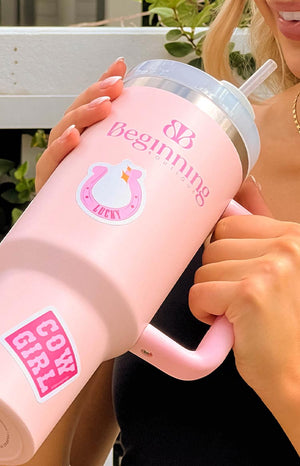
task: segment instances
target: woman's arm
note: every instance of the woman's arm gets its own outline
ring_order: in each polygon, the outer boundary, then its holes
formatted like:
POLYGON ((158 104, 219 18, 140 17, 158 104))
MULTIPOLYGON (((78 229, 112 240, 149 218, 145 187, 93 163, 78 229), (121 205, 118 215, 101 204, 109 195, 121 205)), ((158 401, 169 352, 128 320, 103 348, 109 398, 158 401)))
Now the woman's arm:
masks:
POLYGON ((85 394, 82 399, 82 411, 80 416, 78 422, 73 439, 71 451, 71 466, 81 466, 85 465, 92 466, 98 466, 104 463, 114 443, 119 432, 119 428, 114 414, 112 398, 112 380, 113 360, 103 362, 90 380, 85 394))

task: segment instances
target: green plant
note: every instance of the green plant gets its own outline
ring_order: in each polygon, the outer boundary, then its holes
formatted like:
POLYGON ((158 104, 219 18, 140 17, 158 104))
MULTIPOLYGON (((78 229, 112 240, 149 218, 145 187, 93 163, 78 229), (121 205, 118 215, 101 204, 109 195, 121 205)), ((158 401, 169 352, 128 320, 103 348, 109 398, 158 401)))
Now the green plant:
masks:
MULTIPOLYGON (((2 239, 12 226, 18 219, 35 195, 35 179, 27 176, 28 166, 27 160, 16 168, 15 163, 10 160, 4 159, 0 159, 0 239, 2 239)), ((31 147, 38 147, 44 150, 47 146, 47 136, 43 130, 37 130, 32 138, 31 147)), ((41 154, 40 153, 37 158, 38 159, 41 154)))
MULTIPOLYGON (((200 31, 196 28, 205 28, 209 26, 215 17, 219 8, 224 0, 216 0, 212 1, 208 0, 201 1, 193 0, 146 0, 149 4, 150 20, 156 15, 160 18, 158 24, 164 26, 171 28, 166 35, 167 42, 165 45, 166 50, 173 56, 179 58, 193 54, 193 58, 188 63, 196 67, 203 69, 202 54, 202 48, 206 33, 205 29, 200 31)), ((233 50, 235 44, 230 44, 230 64, 243 79, 247 79, 255 70, 255 60, 251 54, 243 54, 238 51, 233 50)), ((248 5, 246 5, 242 19, 240 23, 240 27, 248 27, 251 16, 250 10, 248 5)))

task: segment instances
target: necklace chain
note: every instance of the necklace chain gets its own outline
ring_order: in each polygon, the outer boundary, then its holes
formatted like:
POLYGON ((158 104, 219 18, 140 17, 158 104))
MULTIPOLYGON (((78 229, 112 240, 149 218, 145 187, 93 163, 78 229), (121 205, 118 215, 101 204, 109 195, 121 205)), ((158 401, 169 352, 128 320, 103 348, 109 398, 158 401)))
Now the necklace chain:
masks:
POLYGON ((300 124, 298 120, 297 113, 297 105, 298 99, 300 95, 300 91, 296 96, 295 101, 294 99, 292 111, 294 121, 299 134, 300 134, 300 124))

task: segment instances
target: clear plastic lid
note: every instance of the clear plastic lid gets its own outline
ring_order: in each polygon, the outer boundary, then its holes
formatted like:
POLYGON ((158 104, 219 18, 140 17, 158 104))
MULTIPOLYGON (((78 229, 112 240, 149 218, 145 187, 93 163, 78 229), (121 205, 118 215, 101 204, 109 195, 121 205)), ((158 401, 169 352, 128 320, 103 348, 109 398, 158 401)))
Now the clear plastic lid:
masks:
MULTIPOLYGON (((208 74, 192 66, 179 62, 171 60, 158 59, 146 61, 134 67, 127 75, 125 82, 142 77, 160 77, 177 83, 189 88, 206 96, 210 99, 225 112, 238 131, 245 144, 248 154, 249 172, 256 162, 260 151, 260 141, 258 131, 254 121, 254 113, 250 103, 244 93, 236 87, 229 83, 223 81, 219 81, 208 74)), ((257 85, 257 81, 262 81, 262 79, 255 80, 255 86, 251 85, 250 77, 248 87, 252 92, 257 85)), ((258 69, 256 76, 262 76, 258 69)))

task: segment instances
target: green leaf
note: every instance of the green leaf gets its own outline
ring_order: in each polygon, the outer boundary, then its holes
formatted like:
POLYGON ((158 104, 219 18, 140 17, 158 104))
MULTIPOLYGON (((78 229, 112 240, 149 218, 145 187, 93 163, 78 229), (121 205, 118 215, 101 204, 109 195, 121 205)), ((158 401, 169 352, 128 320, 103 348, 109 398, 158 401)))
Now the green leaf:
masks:
POLYGON ((33 193, 35 193, 35 178, 31 178, 27 180, 29 190, 33 193))
POLYGON ((176 27, 180 26, 179 22, 174 18, 173 17, 169 17, 167 18, 161 18, 161 21, 160 21, 164 26, 169 27, 176 27))
POLYGON ((19 204, 24 203, 19 200, 19 198, 18 194, 15 190, 15 189, 12 188, 8 190, 3 192, 1 195, 2 198, 8 202, 14 204, 19 204))
POLYGON ((16 184, 16 180, 12 177, 8 175, 0 175, 0 185, 9 183, 12 184, 16 184))
POLYGON ((168 27, 178 27, 178 22, 175 18, 173 9, 164 7, 160 7, 156 8, 151 8, 148 10, 152 12, 150 13, 157 13, 160 19, 160 23, 168 27))
POLYGON ((166 1, 167 1, 168 4, 168 0, 150 0, 146 0, 146 2, 150 4, 149 10, 150 9, 157 6, 164 6, 166 5, 166 1), (152 5, 154 6, 151 6, 152 5))
POLYGON ((150 4, 149 8, 148 9, 150 10, 157 7, 162 7, 173 8, 173 5, 175 0, 146 0, 146 2, 150 4))
POLYGON ((18 194, 19 203, 23 204, 27 202, 29 202, 31 201, 30 192, 28 190, 24 190, 26 191, 20 192, 18 194))
POLYGON ((24 163, 20 165, 14 173, 14 177, 18 180, 22 180, 22 179, 25 175, 27 173, 28 167, 28 163, 26 160, 24 163))
POLYGON ((234 42, 230 42, 228 46, 229 51, 229 55, 232 51, 233 52, 235 45, 235 43, 234 42))
POLYGON ((192 52, 194 50, 192 45, 188 43, 172 42, 165 44, 165 47, 168 52, 173 56, 178 57, 183 57, 187 55, 192 52))
POLYGON ((240 51, 234 51, 229 54, 230 64, 231 68, 235 69, 239 76, 241 76, 244 80, 249 78, 252 75, 256 68, 256 65, 255 60, 251 53, 242 54, 240 51))
POLYGON ((8 173, 11 169, 13 169, 15 165, 13 161, 4 159, 0 159, 0 175, 4 175, 8 173))
POLYGON ((189 2, 187 1, 183 3, 177 8, 177 13, 180 24, 184 27, 193 27, 194 21, 198 14, 198 11, 197 2, 189 2))
POLYGON ((48 143, 48 139, 46 134, 44 130, 39 130, 41 129, 37 130, 32 138, 31 143, 31 147, 33 147, 46 148, 48 143))
POLYGON ((161 7, 157 7, 156 8, 152 8, 148 9, 150 10, 152 14, 156 14, 162 17, 172 17, 174 16, 174 12, 172 9, 172 8, 161 7))
POLYGON ((174 3, 176 3, 175 7, 177 8, 182 4, 186 2, 186 0, 176 0, 176 2, 174 3))
POLYGON ((193 36, 193 40, 198 40, 196 39, 204 38, 207 32, 206 30, 204 31, 199 32, 193 36))
POLYGON ((196 28, 197 27, 201 27, 205 26, 209 24, 211 19, 211 13, 212 5, 208 5, 208 6, 204 8, 201 12, 196 15, 193 22, 192 27, 196 28))
POLYGON ((164 6, 168 6, 168 7, 176 9, 174 8, 176 8, 182 3, 186 1, 187 0, 166 0, 162 3, 164 3, 164 6))
POLYGON ((202 54, 202 50, 205 37, 205 35, 203 35, 200 39, 197 44, 196 49, 195 51, 198 56, 201 56, 202 54))
POLYGON ((192 66, 193 66, 202 70, 204 69, 203 66, 203 61, 201 57, 194 59, 187 63, 192 66))
POLYGON ((16 184, 15 189, 18 193, 19 193, 23 192, 27 190, 28 192, 28 182, 27 184, 26 180, 24 180, 16 184))
POLYGON ((171 29, 166 35, 166 39, 169 41, 175 41, 179 39, 182 35, 182 33, 180 29, 171 29))
POLYGON ((23 213, 23 210, 16 208, 14 208, 11 213, 12 223, 13 226, 20 217, 23 213))

